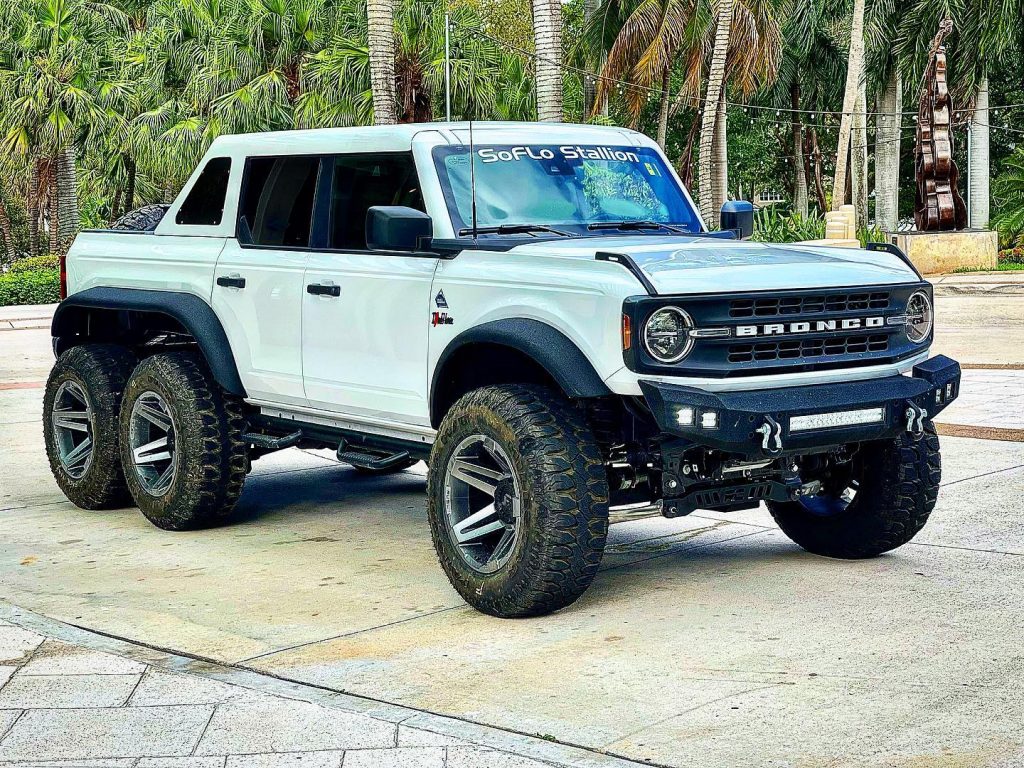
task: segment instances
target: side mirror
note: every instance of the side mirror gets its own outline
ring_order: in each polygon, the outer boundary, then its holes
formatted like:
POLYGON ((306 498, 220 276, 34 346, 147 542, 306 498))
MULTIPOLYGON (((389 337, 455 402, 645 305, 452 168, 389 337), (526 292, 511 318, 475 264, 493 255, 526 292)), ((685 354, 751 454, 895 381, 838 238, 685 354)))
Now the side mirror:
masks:
POLYGON ((432 234, 432 219, 425 213, 406 206, 372 206, 367 212, 365 229, 367 248, 371 250, 398 251, 416 251, 428 247, 432 234))
POLYGON ((748 239, 753 235, 754 213, 753 205, 747 201, 726 201, 721 208, 720 219, 720 228, 724 231, 735 231, 737 239, 748 239))

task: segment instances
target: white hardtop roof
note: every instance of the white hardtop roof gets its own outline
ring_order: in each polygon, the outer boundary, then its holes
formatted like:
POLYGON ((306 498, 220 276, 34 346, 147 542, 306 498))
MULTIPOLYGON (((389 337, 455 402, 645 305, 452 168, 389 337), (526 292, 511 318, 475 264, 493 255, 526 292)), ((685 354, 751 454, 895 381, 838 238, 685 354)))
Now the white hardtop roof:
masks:
MULTIPOLYGON (((207 155, 220 153, 244 155, 316 154, 333 152, 384 151, 409 151, 417 134, 424 134, 429 143, 468 143, 470 122, 437 122, 375 126, 330 128, 227 135, 215 140, 207 155)), ((620 146, 653 146, 653 142, 643 134, 628 129, 616 127, 557 123, 505 122, 473 121, 474 143, 593 144, 620 146)))

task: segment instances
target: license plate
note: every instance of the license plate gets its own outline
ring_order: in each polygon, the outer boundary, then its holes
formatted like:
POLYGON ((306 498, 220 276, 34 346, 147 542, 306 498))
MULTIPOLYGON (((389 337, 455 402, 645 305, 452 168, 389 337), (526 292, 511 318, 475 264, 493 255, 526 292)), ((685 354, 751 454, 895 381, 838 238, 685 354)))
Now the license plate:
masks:
POLYGON ((884 421, 885 415, 884 407, 871 408, 795 416, 790 418, 789 430, 791 433, 804 431, 880 423, 884 421))

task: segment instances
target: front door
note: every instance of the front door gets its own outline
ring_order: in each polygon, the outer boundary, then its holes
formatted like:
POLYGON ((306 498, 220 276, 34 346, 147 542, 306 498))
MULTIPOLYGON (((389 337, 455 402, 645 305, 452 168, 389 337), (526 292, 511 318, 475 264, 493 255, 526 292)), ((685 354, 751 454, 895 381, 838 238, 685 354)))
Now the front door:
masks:
POLYGON ((238 239, 229 239, 218 261, 213 289, 213 305, 229 338, 248 398, 276 404, 306 404, 302 376, 301 337, 301 311, 304 294, 304 275, 311 235, 312 215, 320 161, 314 157, 257 157, 247 160, 239 210, 238 239))
POLYGON ((302 360, 306 397, 311 407, 355 417, 371 425, 391 423, 429 425, 427 358, 428 333, 432 307, 431 286, 438 259, 431 257, 367 251, 365 235, 366 210, 375 205, 402 205, 424 210, 412 153, 382 153, 337 156, 325 159, 324 173, 330 173, 330 210, 325 249, 310 252, 305 271, 302 317, 302 360))

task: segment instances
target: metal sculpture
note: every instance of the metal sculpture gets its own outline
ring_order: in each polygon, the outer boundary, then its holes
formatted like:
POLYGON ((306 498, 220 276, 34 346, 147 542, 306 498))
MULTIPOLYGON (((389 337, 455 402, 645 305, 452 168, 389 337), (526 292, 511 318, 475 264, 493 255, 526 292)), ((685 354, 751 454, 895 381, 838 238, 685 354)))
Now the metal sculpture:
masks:
POLYGON ((916 131, 915 164, 917 186, 915 200, 915 224, 918 231, 940 231, 962 229, 967 225, 966 205, 958 190, 959 172, 953 157, 953 138, 951 128, 951 101, 947 83, 946 51, 943 42, 954 26, 949 18, 941 23, 937 34, 932 42, 927 66, 922 84, 916 131))

